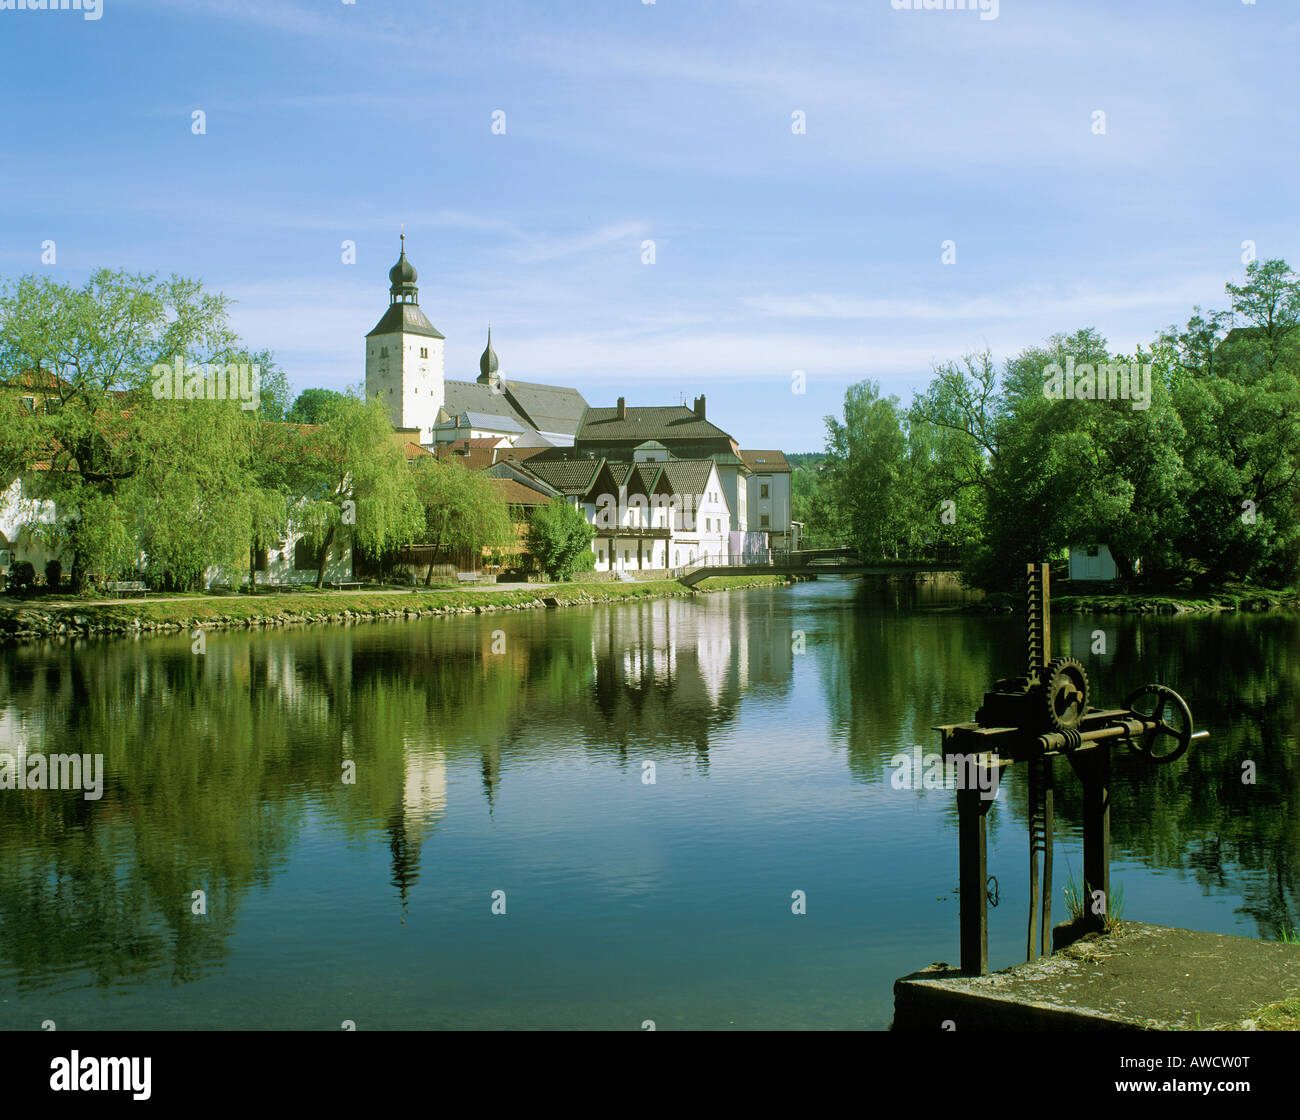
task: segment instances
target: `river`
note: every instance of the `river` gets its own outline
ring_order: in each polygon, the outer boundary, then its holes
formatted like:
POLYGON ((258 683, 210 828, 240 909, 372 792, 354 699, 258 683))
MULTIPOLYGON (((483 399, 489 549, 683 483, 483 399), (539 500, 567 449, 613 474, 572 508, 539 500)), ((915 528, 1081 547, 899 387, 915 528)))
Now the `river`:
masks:
MULTIPOLYGON (((969 718, 993 679, 1023 671, 1020 620, 939 609, 937 600, 830 578, 795 586, 624 604, 260 633, 209 634, 203 655, 182 637, 48 643, 0 651, 0 753, 103 755, 102 797, 71 790, 0 789, 0 1029, 57 1029, 355 1028, 886 1028, 892 1016, 892 980, 933 961, 958 959, 956 801, 950 789, 895 789, 896 755, 938 747, 932 725, 969 718)), ((1154 769, 1118 751, 1112 814, 1112 874, 1130 918, 1260 938, 1300 924, 1300 777, 1296 725, 1300 696, 1300 615, 1279 613, 1206 617, 1056 617, 1053 649, 1084 660, 1098 701, 1117 704, 1138 684, 1159 679, 1181 691, 1210 735, 1178 763, 1154 769)), ((989 815, 989 872, 998 878, 998 906, 990 911, 990 962, 995 969, 1023 959, 1028 888, 1024 767, 1012 768, 989 815)), ((1060 889, 1081 864, 1078 784, 1058 761, 1055 917, 1066 917, 1060 889)))

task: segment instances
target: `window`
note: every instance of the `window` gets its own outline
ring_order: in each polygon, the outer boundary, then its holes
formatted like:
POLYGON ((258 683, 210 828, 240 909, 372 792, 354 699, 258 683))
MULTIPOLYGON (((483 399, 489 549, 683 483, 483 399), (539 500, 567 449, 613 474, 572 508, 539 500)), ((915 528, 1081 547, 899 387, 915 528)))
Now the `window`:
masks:
POLYGON ((380 351, 380 357, 384 358, 388 356, 388 350, 386 346, 381 346, 380 351))
POLYGON ((770 520, 768 514, 762 514, 760 517, 760 528, 768 528, 770 520))
POLYGON ((598 563, 604 564, 605 560, 605 556, 604 549, 598 549, 598 563))
POLYGON ((266 572, 268 567, 268 549, 264 548, 256 549, 255 555, 254 570, 260 572, 266 572))
POLYGON ((22 397, 22 407, 28 412, 35 412, 35 399, 32 397, 22 397))
POLYGON ((428 358, 428 351, 427 347, 421 347, 420 350, 420 358, 428 358))
POLYGON ((1096 558, 1099 554, 1099 546, 1095 545, 1086 547, 1086 556, 1089 558, 1096 558))
POLYGON ((769 486, 766 482, 760 485, 760 498, 765 499, 769 498, 769 486))

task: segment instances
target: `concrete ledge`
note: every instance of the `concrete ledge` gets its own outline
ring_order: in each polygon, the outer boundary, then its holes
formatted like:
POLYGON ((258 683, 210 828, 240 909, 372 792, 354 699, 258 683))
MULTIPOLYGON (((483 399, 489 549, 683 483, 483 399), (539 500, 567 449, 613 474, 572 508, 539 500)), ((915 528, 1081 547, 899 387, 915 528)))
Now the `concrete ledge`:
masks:
POLYGON ((1124 921, 1112 934, 1087 936, 1051 956, 982 977, 966 977, 942 963, 902 978, 895 985, 895 1030, 1173 1030, 1252 1029, 1251 1016, 1264 1006, 1300 995, 1300 946, 1124 921))

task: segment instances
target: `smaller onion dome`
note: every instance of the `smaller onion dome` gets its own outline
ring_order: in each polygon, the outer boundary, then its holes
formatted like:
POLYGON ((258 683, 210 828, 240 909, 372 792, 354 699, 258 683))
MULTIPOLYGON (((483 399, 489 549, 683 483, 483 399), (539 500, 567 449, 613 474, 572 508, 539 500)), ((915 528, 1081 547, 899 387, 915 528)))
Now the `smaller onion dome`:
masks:
POLYGON ((491 335, 489 326, 487 345, 479 360, 480 372, 480 380, 485 381, 497 376, 499 368, 498 358, 491 345, 491 335))

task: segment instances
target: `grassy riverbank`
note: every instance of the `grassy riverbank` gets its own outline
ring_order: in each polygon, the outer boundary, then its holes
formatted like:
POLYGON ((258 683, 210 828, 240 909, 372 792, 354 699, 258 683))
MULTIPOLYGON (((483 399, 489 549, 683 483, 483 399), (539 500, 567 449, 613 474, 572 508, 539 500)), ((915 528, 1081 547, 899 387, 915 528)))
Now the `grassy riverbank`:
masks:
MULTIPOLYGON (((1277 589, 1246 585, 1222 589, 1213 592, 1185 591, 1148 592, 1140 590, 1101 590, 1094 592, 1075 592, 1072 584, 1056 584, 1052 594, 1052 609, 1055 614, 1084 614, 1099 613, 1122 614, 1173 614, 1233 611, 1265 611, 1274 609, 1300 607, 1300 589, 1277 589)), ((1023 594, 1001 592, 991 594, 981 601, 964 608, 975 613, 1013 613, 1023 609, 1023 594)))
POLYGON ((785 585, 791 581, 781 576, 751 575, 708 579, 692 590, 673 580, 620 583, 538 584, 507 590, 322 591, 310 590, 254 595, 175 596, 130 602, 64 601, 30 601, 0 605, 0 644, 93 634, 116 635, 203 630, 246 629, 493 612, 696 595, 710 592, 785 585))

